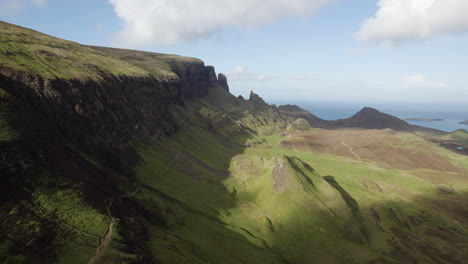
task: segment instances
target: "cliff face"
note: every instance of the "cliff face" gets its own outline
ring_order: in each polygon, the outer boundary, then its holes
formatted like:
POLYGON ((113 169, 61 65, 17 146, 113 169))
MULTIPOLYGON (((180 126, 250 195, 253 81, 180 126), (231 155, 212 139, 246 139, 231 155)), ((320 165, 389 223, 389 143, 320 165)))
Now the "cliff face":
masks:
POLYGON ((217 86, 227 86, 226 77, 218 81, 214 67, 204 65, 203 61, 188 57, 139 51, 87 46, 46 35, 32 30, 0 21, 0 88, 43 114, 50 126, 60 131, 65 137, 84 151, 105 164, 114 168, 129 171, 138 162, 138 157, 128 143, 130 138, 144 139, 146 137, 158 138, 175 132, 177 128, 169 115, 168 106, 176 104, 182 105, 187 98, 196 98, 206 96, 211 88, 217 86))
POLYGON ((168 115, 167 106, 174 104, 183 105, 185 98, 194 98, 206 96, 210 88, 219 84, 213 67, 205 67, 203 63, 187 63, 174 65, 173 69, 179 78, 163 79, 152 76, 116 76, 108 75, 102 80, 47 79, 37 74, 16 71, 0 67, 0 88, 5 90, 19 99, 32 105, 46 116, 54 127, 58 128, 68 139, 107 164, 117 169, 124 169, 128 166, 133 166, 137 161, 137 156, 124 142, 131 137, 146 136, 155 138, 174 133, 177 128, 168 115))

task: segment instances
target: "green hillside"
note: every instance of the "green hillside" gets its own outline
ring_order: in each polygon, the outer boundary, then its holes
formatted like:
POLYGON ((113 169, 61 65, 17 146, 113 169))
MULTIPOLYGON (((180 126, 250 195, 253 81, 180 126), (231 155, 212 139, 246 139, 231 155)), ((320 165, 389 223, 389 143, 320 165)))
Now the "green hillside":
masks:
MULTIPOLYGON (((191 89, 206 88, 209 94, 177 100, 158 89, 181 90, 170 78, 184 78, 178 72, 191 72, 192 76, 203 63, 198 59, 153 53, 83 46, 5 23, 0 23, 0 198, 0 263, 102 263, 383 263, 466 263, 468 256, 468 157, 411 132, 352 128, 330 130, 311 126, 309 120, 284 114, 253 93, 248 100, 236 97, 215 83, 191 80, 191 89), (66 98, 33 94, 35 87, 27 87, 33 96, 23 97, 10 93, 9 80, 18 72, 36 74, 46 79, 101 80, 108 76, 152 76, 160 79, 162 88, 146 83, 134 86, 135 80, 122 78, 121 87, 133 87, 127 91, 105 87, 109 95, 88 96, 88 87, 62 86, 53 89, 75 89, 81 106, 58 107, 66 98), (122 115, 101 115, 96 109, 107 108, 113 113, 130 113, 128 119, 122 115), (86 148, 76 139, 84 135, 94 140, 86 148), (51 117, 40 104, 48 104, 59 113, 51 117), (84 123, 92 123, 89 130, 74 134, 84 123), (105 100, 124 98, 117 103, 104 107, 105 100), (44 101, 27 100, 35 96, 47 97, 44 101), (131 164, 130 170, 117 166, 122 163, 131 164), (142 116, 151 120, 138 120, 142 116)), ((449 139, 462 142, 465 136, 458 130, 449 139)), ((30 85, 18 78, 13 84, 30 85)))
POLYGON ((39 32, 0 21, 0 69, 3 74, 14 74, 15 71, 36 74, 48 79, 55 79, 98 80, 112 76, 153 76, 159 78, 178 78, 170 66, 176 64, 197 63, 202 64, 203 62, 197 59, 181 56, 135 51, 83 46, 77 43, 53 37, 39 32))
POLYGON ((466 130, 462 129, 458 130, 457 130, 442 137, 442 139, 454 141, 459 142, 464 144, 468 144, 468 133, 466 130))

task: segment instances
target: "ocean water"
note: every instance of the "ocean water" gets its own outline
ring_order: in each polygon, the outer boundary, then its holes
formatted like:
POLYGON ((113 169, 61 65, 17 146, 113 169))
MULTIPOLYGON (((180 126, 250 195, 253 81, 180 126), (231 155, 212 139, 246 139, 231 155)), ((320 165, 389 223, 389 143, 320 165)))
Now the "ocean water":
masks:
POLYGON ((450 132, 459 129, 468 129, 468 125, 458 124, 462 121, 468 120, 468 104, 451 104, 429 103, 387 103, 369 102, 365 103, 361 102, 318 101, 288 102, 278 102, 270 102, 277 105, 288 104, 295 104, 321 118, 327 120, 333 120, 347 118, 353 115, 364 107, 371 107, 388 114, 401 118, 418 118, 441 119, 445 121, 406 121, 411 124, 422 126, 450 132))

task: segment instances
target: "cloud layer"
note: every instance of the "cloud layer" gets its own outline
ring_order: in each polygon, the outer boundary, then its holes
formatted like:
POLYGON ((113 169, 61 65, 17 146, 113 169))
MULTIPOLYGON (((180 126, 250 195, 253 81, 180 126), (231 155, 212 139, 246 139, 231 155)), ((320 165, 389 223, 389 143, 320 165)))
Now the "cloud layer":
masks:
POLYGON ((4 14, 9 15, 14 14, 20 11, 30 5, 32 5, 36 7, 43 7, 47 6, 47 0, 0 0, 0 14, 4 14))
POLYGON ((465 13, 468 8, 468 0, 380 0, 378 3, 378 10, 374 16, 365 20, 356 35, 359 40, 365 42, 376 42, 388 46, 392 46, 415 40, 424 40, 435 36, 452 33, 468 32, 468 17, 465 13))
POLYGON ((115 14, 124 22, 123 28, 115 37, 115 44, 122 46, 141 46, 153 44, 170 44, 190 40, 194 40, 215 34, 226 28, 233 27, 248 29, 283 18, 293 16, 306 16, 312 14, 325 4, 335 0, 193 0, 189 1, 185 0, 108 0, 114 7, 115 14))
POLYGON ((248 72, 246 68, 241 66, 237 66, 227 73, 226 74, 229 80, 229 81, 233 82, 240 81, 254 81, 261 82, 272 79, 271 77, 268 77, 262 74, 256 74, 248 72))

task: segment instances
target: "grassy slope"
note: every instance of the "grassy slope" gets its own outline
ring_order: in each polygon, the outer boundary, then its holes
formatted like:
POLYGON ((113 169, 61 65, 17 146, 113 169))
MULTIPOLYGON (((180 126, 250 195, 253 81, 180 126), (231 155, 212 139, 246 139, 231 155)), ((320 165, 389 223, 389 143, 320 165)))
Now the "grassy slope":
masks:
MULTIPOLYGON (((139 151, 143 162, 137 168, 138 191, 133 197, 144 209, 132 215, 121 216, 115 225, 116 232, 111 246, 100 263, 127 263, 136 258, 125 246, 124 235, 138 237, 132 242, 145 244, 160 263, 312 263, 403 263, 463 263, 467 258, 467 236, 466 195, 468 184, 465 175, 445 171, 423 170, 400 170, 372 162, 332 155, 298 151, 282 148, 280 142, 291 137, 296 132, 314 134, 304 123, 279 116, 275 109, 264 105, 254 105, 235 98, 220 88, 214 89, 208 98, 188 102, 184 107, 173 107, 172 113, 180 128, 178 134, 158 141, 135 139, 132 143, 139 151), (441 185, 446 179, 450 179, 450 186, 441 185), (132 226, 143 227, 142 232, 132 226)), ((87 179, 88 170, 100 171, 100 166, 79 152, 79 148, 67 146, 66 141, 44 141, 48 145, 58 145, 66 149, 73 158, 65 160, 73 169, 66 172, 38 167, 26 169, 13 189, 19 193, 12 202, 1 202, 0 263, 85 263, 94 252, 100 236, 104 235, 109 221, 105 208, 107 196, 93 196, 86 192, 85 182, 103 176, 91 174, 87 179), (74 178, 67 173, 79 175, 74 178)), ((26 29, 0 22, 0 67, 1 71, 19 70, 49 78, 98 80, 107 75, 174 77, 170 63, 201 63, 197 60, 170 55, 142 53, 134 51, 112 50, 113 56, 70 42, 54 38, 26 29)), ((0 108, 0 143, 12 145, 33 144, 21 141, 26 134, 40 142, 41 132, 33 125, 21 131, 14 123, 34 124, 28 115, 35 113, 2 92, 0 108)), ((443 157, 459 167, 468 168, 468 159, 431 144, 443 157)), ((114 174, 111 183, 118 182, 120 189, 130 195, 134 187, 114 174)), ((93 182, 103 188, 91 193, 110 192, 110 182, 93 182)))
MULTIPOLYGON (((83 183, 67 179, 67 175, 58 174, 52 170, 41 166, 25 165, 26 170, 19 170, 14 174, 14 178, 8 178, 8 174, 2 176, 3 184, 0 208, 0 227, 2 231, 0 237, 0 263, 41 263, 53 260, 57 263, 81 263, 86 262, 88 258, 94 251, 94 247, 98 244, 100 236, 105 233, 108 222, 108 216, 85 201, 81 186, 83 183)), ((18 160, 23 155, 28 155, 29 149, 21 150, 22 146, 29 144, 27 137, 38 136, 33 129, 40 130, 32 120, 38 120, 37 116, 32 109, 21 104, 3 90, 0 94, 0 118, 2 125, 0 129, 0 140, 3 150, 18 151, 18 160), (31 127, 21 127, 16 124, 32 124, 31 127)), ((40 151, 40 144, 38 139, 36 151, 40 151)), ((28 158, 24 158, 23 164, 28 163, 28 158)), ((77 168, 78 174, 81 168, 77 168)))
MULTIPOLYGON (((167 221, 165 228, 151 227, 151 237, 148 243, 157 259, 162 263, 184 262, 203 263, 263 263, 268 262, 311 263, 400 263, 404 261, 426 263, 461 263, 467 256, 463 249, 467 244, 467 226, 463 208, 468 188, 468 181, 464 175, 452 176, 450 183, 456 190, 452 193, 442 192, 438 183, 419 174, 431 174, 444 178, 445 172, 425 170, 400 170, 367 161, 354 160, 344 157, 283 149, 279 143, 290 137, 285 131, 293 132, 288 124, 294 120, 280 120, 264 106, 254 107, 241 101, 221 108, 211 99, 234 102, 232 98, 219 89, 206 99, 193 102, 182 108, 178 107, 172 111, 181 128, 178 134, 159 143, 137 144, 144 161, 137 169, 142 190, 136 196, 148 207, 160 207, 167 221), (452 208, 441 208, 441 204, 452 203, 452 208), (280 163, 285 168, 282 172, 277 170, 280 163), (323 174, 334 176, 322 178, 323 174)), ((458 166, 468 168, 468 159, 421 140, 458 166)), ((296 132, 303 133, 305 128, 301 126, 296 132)))
POLYGON ((462 129, 461 129, 448 134, 442 137, 442 139, 447 140, 449 140, 459 142, 464 144, 468 144, 468 133, 466 130, 462 129))
MULTIPOLYGON (((433 199, 455 204, 462 208, 464 196, 468 189, 466 176, 461 175, 457 181, 452 183, 457 190, 457 194, 447 195, 439 192, 438 185, 419 177, 414 176, 411 171, 402 171, 391 168, 383 168, 373 163, 349 162, 349 158, 342 158, 335 156, 288 150, 275 146, 271 149, 250 149, 245 153, 254 157, 270 158, 280 155, 294 155, 307 162, 323 175, 333 175, 338 183, 358 202, 364 214, 364 220, 367 224, 369 232, 369 247, 385 254, 389 253, 394 246, 392 240, 403 242, 398 232, 410 232, 412 238, 418 241, 413 250, 419 250, 423 251, 430 247, 424 243, 431 244, 439 249, 434 255, 442 256, 441 251, 450 252, 450 241, 437 240, 427 234, 427 230, 442 227, 455 230, 463 237, 467 235, 466 219, 451 218, 453 213, 443 210, 427 201, 433 199), (415 219, 425 219, 420 223, 418 221, 410 222, 415 219), (381 221, 375 221, 376 214, 381 221), (424 218, 426 213, 430 217, 424 218), (406 229, 406 223, 410 223, 406 229), (395 211, 397 216, 393 216, 395 211)), ((356 251, 349 247, 349 243, 340 238, 334 241, 346 242, 340 250, 356 262, 360 262, 373 254, 373 250, 363 249, 356 251)), ((454 154, 446 152, 450 159, 467 168, 467 159, 454 154)), ((457 248, 458 259, 467 258, 461 249, 466 241, 457 248)), ((425 257, 415 254, 415 258, 422 262, 429 263, 425 257)), ((332 229, 327 231, 327 237, 334 231, 332 229)), ((444 172, 439 172, 439 177, 444 177, 444 172)), ((273 146, 278 139, 271 140, 273 146)), ((324 254, 329 255, 330 251, 325 250, 324 254)), ((441 153, 446 151, 440 148, 441 153)), ((452 260, 446 260, 449 264, 452 260)), ((429 170, 424 172, 430 174, 429 170)))
POLYGON ((108 76, 152 76, 158 78, 179 78, 171 69, 170 64, 204 63, 197 59, 179 56, 145 52, 94 47, 90 48, 79 44, 50 36, 25 28, 0 21, 0 72, 19 71, 39 75, 46 79, 55 79, 100 80, 108 76))
POLYGON ((104 47, 88 46, 92 49, 101 52, 105 54, 111 55, 121 60, 140 68, 145 70, 155 76, 161 78, 170 79, 179 78, 173 71, 172 66, 178 64, 204 64, 201 60, 194 58, 175 55, 148 52, 133 50, 109 48, 104 47))
MULTIPOLYGON (((148 236, 142 240, 160 263, 309 263, 313 261, 321 263, 400 263, 406 259, 422 263, 456 263, 467 257, 463 249, 466 245, 467 228, 462 205, 466 200, 467 181, 465 176, 452 177, 450 183, 455 189, 454 193, 441 193, 438 183, 419 174, 443 177, 447 173, 427 170, 406 171, 350 158, 282 148, 280 143, 298 134, 308 133, 312 135, 317 132, 291 120, 279 117, 272 108, 235 99, 218 87, 207 98, 189 102, 186 106, 173 108, 172 113, 180 128, 178 134, 158 142, 134 140, 133 144, 140 152, 143 162, 136 168, 139 189, 134 198, 148 210, 163 215, 163 224, 154 222, 149 218, 143 222, 148 236), (219 101, 229 104, 221 108, 219 101), (452 208, 445 206, 450 201, 452 208)), ((39 212, 38 216, 31 217, 17 205, 2 205, 2 214, 12 221, 8 228, 15 231, 8 234, 14 236, 19 232, 42 241, 45 230, 50 230, 40 221, 51 218, 58 231, 46 244, 51 246, 57 263, 84 263, 93 253, 99 236, 104 234, 109 220, 104 212, 86 203, 80 195, 80 186, 69 180, 59 180, 64 176, 41 170, 32 170, 26 181, 33 198, 24 201, 30 211, 39 212)), ((128 262, 136 258, 125 251, 121 233, 127 228, 117 221, 111 246, 99 262, 104 263, 128 262)), ((22 263, 30 261, 31 255, 21 255, 22 251, 4 236, 1 240, 2 260, 11 263, 22 263)), ((420 139, 419 144, 428 144, 457 166, 468 168, 468 159, 420 139)), ((20 117, 12 102, 3 105, 1 119, 9 125, 11 115, 20 117)), ((12 126, 4 126, 5 142, 14 142, 17 134, 23 134, 12 126)), ((133 188, 120 187, 130 193, 133 188)), ((5 101, 9 95, 3 94, 5 101)))

